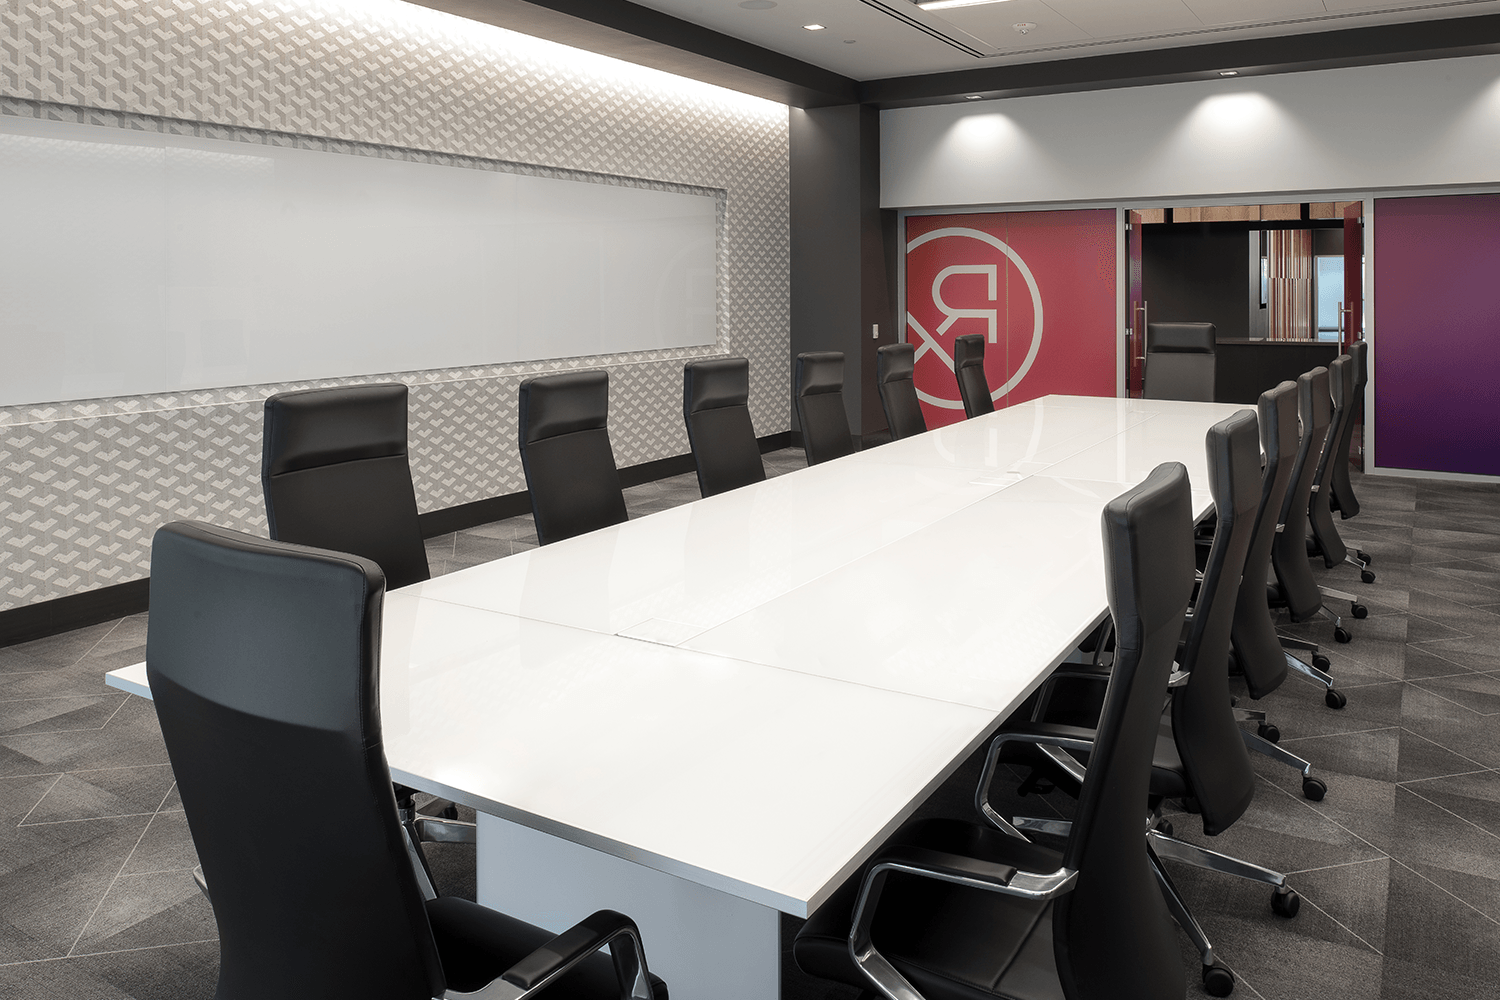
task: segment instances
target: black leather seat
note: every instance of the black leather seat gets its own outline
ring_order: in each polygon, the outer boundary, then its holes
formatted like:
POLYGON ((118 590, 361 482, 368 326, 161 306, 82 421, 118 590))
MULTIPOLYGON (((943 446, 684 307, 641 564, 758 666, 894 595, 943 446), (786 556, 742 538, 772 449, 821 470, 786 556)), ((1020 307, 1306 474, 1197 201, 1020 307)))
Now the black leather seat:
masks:
POLYGON ((594 370, 528 378, 521 383, 519 393, 519 448, 532 505, 539 544, 544 545, 628 520, 628 515, 608 433, 608 373, 594 370))
MULTIPOLYGON (((919 996, 937 1000, 980 1000, 999 996, 1035 1000, 1173 1000, 1186 994, 1172 923, 1145 845, 1143 814, 1167 681, 1192 586, 1194 567, 1190 496, 1185 468, 1174 463, 1159 467, 1143 484, 1108 503, 1103 516, 1107 593, 1119 636, 1114 667, 1097 733, 1095 761, 1083 783, 1075 822, 1062 852, 1052 852, 1019 837, 955 820, 929 820, 905 827, 810 919, 796 938, 792 952, 801 969, 819 976, 888 996, 919 996)), ((1087 749, 1081 729, 1037 723, 997 736, 996 747, 1008 741, 1087 749)))
POLYGON ((391 589, 430 579, 409 465, 407 431, 408 387, 401 383, 388 383, 297 391, 274 394, 265 401, 261 476, 271 539, 354 553, 379 563, 391 589))
POLYGON ((378 693, 381 608, 386 584, 379 565, 357 556, 271 541, 201 524, 177 523, 160 528, 153 541, 147 672, 162 732, 188 823, 209 887, 220 940, 218 1000, 309 997, 333 1000, 416 1000, 477 990, 504 973, 516 984, 551 984, 504 994, 616 1000, 622 992, 611 960, 597 951, 607 945, 618 954, 625 980, 648 979, 636 929, 627 917, 601 910, 559 937, 458 897, 424 899, 396 811, 382 740, 378 693), (315 838, 288 836, 285 816, 262 805, 291 783, 320 799, 335 835, 315 838))
MULTIPOLYGON (((265 400, 261 475, 271 539, 352 553, 380 564, 390 590, 430 579, 408 460, 408 387, 400 382, 285 392, 265 400)), ((397 785, 396 796, 402 818, 420 842, 475 842, 475 829, 471 823, 457 821, 457 806, 444 799, 428 800, 419 816, 413 790, 397 785)))
POLYGON ((1333 485, 1341 464, 1347 482, 1348 450, 1356 407, 1356 362, 1352 355, 1341 355, 1329 365, 1329 386, 1333 409, 1333 415, 1324 449, 1315 473, 1308 514, 1311 533, 1309 554, 1322 556, 1327 569, 1346 562, 1360 570, 1362 582, 1373 583, 1377 577, 1368 568, 1368 557, 1363 553, 1351 552, 1344 543, 1332 517, 1334 494, 1333 485))
MULTIPOLYGON (((1339 441, 1333 468, 1331 486, 1333 508, 1339 510, 1342 520, 1351 518, 1359 514, 1360 506, 1349 477, 1350 457, 1353 436, 1358 416, 1362 411, 1365 389, 1368 379, 1368 343, 1361 339, 1350 346, 1348 354, 1353 363, 1354 375, 1351 390, 1350 418, 1339 441)), ((1359 553, 1360 559, 1368 564, 1369 558, 1363 553, 1359 553)))
POLYGON ((1355 617, 1365 617, 1366 611, 1354 595, 1321 588, 1312 574, 1308 553, 1308 514, 1317 467, 1328 441, 1331 416, 1328 370, 1320 366, 1298 377, 1298 414, 1301 432, 1292 478, 1281 512, 1281 529, 1273 541, 1271 559, 1277 583, 1268 586, 1271 606, 1286 608, 1293 622, 1304 622, 1320 615, 1333 619, 1335 640, 1344 644, 1352 640, 1352 635, 1343 627, 1343 618, 1324 606, 1324 597, 1348 601, 1355 617))
POLYGON ((954 338, 954 370, 967 419, 994 411, 995 407, 984 369, 985 338, 982 334, 969 334, 954 338))
POLYGON ((877 383, 884 413, 892 439, 897 440, 926 432, 927 427, 914 386, 914 346, 908 343, 881 346, 877 351, 877 383))
MULTIPOLYGON (((1206 436, 1209 481, 1218 520, 1177 657, 1180 672, 1155 751, 1147 808, 1155 810, 1164 798, 1192 798, 1197 804, 1204 833, 1213 837, 1226 831, 1245 813, 1254 798, 1256 779, 1231 703, 1228 681, 1230 631, 1259 503, 1261 467, 1256 413, 1245 409, 1210 428, 1206 436)), ((1273 885, 1272 910, 1283 916, 1294 916, 1301 903, 1279 872, 1176 839, 1159 825, 1147 835, 1156 856, 1273 885)), ((1214 995, 1227 995, 1233 985, 1232 975, 1215 964, 1211 943, 1164 869, 1161 876, 1169 907, 1199 951, 1205 965, 1205 984, 1214 995)), ((994 774, 992 762, 982 779, 977 799, 981 812, 1002 828, 1007 824, 987 803, 987 790, 994 774)), ((1108 669, 1064 664, 1053 676, 1108 679, 1108 669)), ((1063 823, 1016 818, 1016 829, 1057 830, 1063 823)), ((1090 764, 1092 754, 1079 754, 1079 759, 1090 764)))
POLYGON ((706 497, 765 480, 766 476, 748 407, 749 385, 749 363, 744 358, 722 358, 689 363, 684 368, 683 412, 702 496, 706 497))
POLYGON ((808 352, 797 355, 794 388, 799 424, 808 465, 815 465, 853 453, 855 449, 843 400, 844 355, 840 352, 808 352))
POLYGON ((1216 329, 1214 324, 1198 322, 1162 322, 1147 324, 1144 397, 1150 399, 1168 399, 1212 402, 1215 398, 1216 329))

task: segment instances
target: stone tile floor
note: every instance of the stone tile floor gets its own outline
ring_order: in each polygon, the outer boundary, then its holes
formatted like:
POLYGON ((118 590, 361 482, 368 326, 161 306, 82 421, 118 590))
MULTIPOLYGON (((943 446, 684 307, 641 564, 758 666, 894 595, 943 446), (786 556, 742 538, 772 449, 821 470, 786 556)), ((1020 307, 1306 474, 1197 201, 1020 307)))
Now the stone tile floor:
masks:
MULTIPOLYGON (((1262 757, 1255 760, 1261 783, 1255 804, 1237 826, 1211 842, 1219 850, 1282 869, 1305 902, 1291 922, 1272 916, 1265 887, 1176 866, 1174 876, 1238 981, 1235 996, 1267 998, 1500 997, 1500 487, 1362 476, 1355 482, 1364 510, 1340 526, 1346 539, 1374 555, 1377 583, 1363 586, 1350 566, 1323 573, 1327 585, 1358 593, 1371 610, 1347 647, 1331 643, 1329 625, 1287 625, 1286 631, 1325 643, 1348 708, 1327 710, 1318 687, 1298 676, 1259 704, 1281 728, 1284 745, 1309 758, 1330 787, 1324 802, 1306 801, 1295 773, 1262 757)), ((214 993, 218 948, 211 909, 191 880, 195 857, 150 703, 103 687, 103 672, 143 659, 147 616, 139 615, 0 651, 0 996, 20 998, 208 998, 214 993)), ((427 550, 434 575, 497 558, 536 544, 529 516, 430 539, 427 550)), ((691 474, 626 490, 633 518, 698 498, 696 479, 691 474)), ((473 890, 472 850, 435 845, 431 854, 443 891, 470 896, 473 890)), ((924 807, 924 812, 968 815, 979 761, 973 759, 924 807)), ((993 791, 997 806, 1018 813, 1067 812, 1063 796, 1016 798, 1003 774, 993 791)), ((809 980, 785 961, 782 993, 789 998, 849 998, 854 992, 809 980)), ((773 475, 803 466, 800 451, 766 456, 773 475)), ((1180 835, 1207 843, 1186 813, 1171 816, 1180 835)), ((1197 995, 1196 956, 1183 940, 1183 957, 1197 995)), ((305 807, 292 797, 266 806, 293 815, 305 807)), ((788 941, 798 923, 786 918, 788 941)))

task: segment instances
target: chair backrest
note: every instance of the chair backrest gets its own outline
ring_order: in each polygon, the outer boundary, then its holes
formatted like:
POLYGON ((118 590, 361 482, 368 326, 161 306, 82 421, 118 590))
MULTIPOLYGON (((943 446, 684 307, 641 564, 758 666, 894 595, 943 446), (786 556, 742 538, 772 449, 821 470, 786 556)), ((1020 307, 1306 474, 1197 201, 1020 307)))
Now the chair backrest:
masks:
POLYGON ((398 820, 383 744, 378 702, 380 626, 384 581, 379 565, 356 556, 276 542, 206 525, 178 522, 160 528, 152 543, 147 673, 162 733, 200 863, 210 889, 220 940, 218 997, 222 1000, 281 996, 412 1000, 440 995, 447 987, 398 820), (319 805, 316 835, 298 835, 278 806, 289 788, 319 805))
POLYGON ((1297 379, 1298 417, 1301 429, 1291 485, 1283 502, 1280 519, 1282 527, 1272 544, 1272 564, 1284 598, 1294 620, 1305 620, 1322 606, 1322 598, 1312 573, 1307 551, 1308 509, 1316 467, 1326 442, 1331 410, 1327 368, 1318 366, 1297 379))
POLYGON ((908 343, 881 346, 877 351, 877 383, 885 416, 893 441, 925 432, 927 427, 914 386, 914 346, 908 343))
POLYGON ((1343 562, 1347 555, 1347 549, 1332 519, 1331 504, 1333 496, 1332 481, 1340 447, 1347 429, 1352 426, 1354 375, 1353 361, 1349 356, 1343 355, 1334 359, 1328 369, 1328 383, 1332 412, 1321 453, 1316 465, 1307 513, 1309 529, 1328 568, 1343 562))
POLYGON ((379 564, 391 590, 425 580, 430 576, 409 466, 407 435, 408 387, 402 383, 388 383, 276 393, 265 401, 261 476, 271 539, 358 554, 379 564))
POLYGON ((1361 339, 1350 346, 1348 353, 1352 375, 1348 389, 1346 408, 1348 415, 1337 443, 1330 480, 1331 499, 1345 520, 1359 513, 1360 505, 1353 491, 1349 473, 1351 448, 1357 415, 1360 413, 1368 377, 1368 344, 1361 339))
POLYGON ((519 449, 532 504, 539 544, 544 545, 628 520, 628 515, 607 429, 608 405, 608 375, 605 371, 592 370, 529 378, 521 383, 519 393, 519 449))
POLYGON ((1216 329, 1214 324, 1199 322, 1162 322, 1147 324, 1144 394, 1144 398, 1200 401, 1215 401, 1216 329))
POLYGON ((1191 673, 1187 684, 1173 692, 1172 715, 1174 737, 1192 793, 1198 801, 1205 834, 1216 835, 1231 827, 1253 800, 1255 778, 1239 728, 1233 715, 1228 684, 1230 633, 1259 501, 1261 473, 1257 414, 1244 409, 1210 428, 1206 441, 1209 482, 1218 519, 1179 664, 1191 673))
POLYGON ((702 496, 706 497, 765 480, 766 476, 748 407, 749 383, 749 362, 743 358, 721 358, 690 363, 684 366, 683 412, 702 496))
POLYGON ((954 339, 954 370, 967 419, 995 411, 994 403, 984 370, 985 338, 980 334, 967 334, 954 339))
POLYGON ((1261 445, 1265 458, 1254 530, 1247 555, 1231 633, 1233 651, 1253 698, 1263 697, 1276 689, 1286 678, 1286 664, 1270 613, 1265 584, 1270 571, 1271 548, 1275 542, 1282 506, 1291 481, 1299 438, 1297 411, 1298 386, 1286 380, 1260 396, 1258 405, 1261 445))
POLYGON ((1106 590, 1117 633, 1116 655, 1063 863, 1080 873, 1074 890, 1058 899, 1054 909, 1054 950, 1065 997, 1071 998, 1170 998, 1184 996, 1184 975, 1173 926, 1147 855, 1144 825, 1153 754, 1159 731, 1162 705, 1193 583, 1195 565, 1190 491, 1186 469, 1180 463, 1166 463, 1154 470, 1144 483, 1107 503, 1102 517, 1106 590))
POLYGON ((844 355, 840 352, 810 352, 797 355, 795 374, 795 395, 800 428, 808 464, 814 465, 851 454, 855 451, 842 395, 844 364, 844 355))

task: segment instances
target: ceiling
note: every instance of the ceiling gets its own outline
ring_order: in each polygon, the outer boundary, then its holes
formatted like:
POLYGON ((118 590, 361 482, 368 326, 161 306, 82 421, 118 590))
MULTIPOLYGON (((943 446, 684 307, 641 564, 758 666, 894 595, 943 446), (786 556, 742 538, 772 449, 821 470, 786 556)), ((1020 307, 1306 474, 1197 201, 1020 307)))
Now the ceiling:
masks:
POLYGON ((802 107, 861 102, 890 107, 952 102, 971 96, 1004 97, 1207 78, 1232 70, 1245 75, 1500 52, 1500 0, 1096 0, 1003 0, 929 11, 908 0, 413 0, 423 5, 802 107))
POLYGON ((1165 0, 1011 0, 931 11, 922 10, 911 0, 747 0, 756 7, 748 10, 737 0, 634 0, 642 5, 860 81, 1110 53, 1128 52, 1373 25, 1500 12, 1500 4, 1491 0, 1165 0), (826 30, 807 31, 805 24, 823 24, 826 30), (1029 25, 1024 35, 1012 26, 1029 25))

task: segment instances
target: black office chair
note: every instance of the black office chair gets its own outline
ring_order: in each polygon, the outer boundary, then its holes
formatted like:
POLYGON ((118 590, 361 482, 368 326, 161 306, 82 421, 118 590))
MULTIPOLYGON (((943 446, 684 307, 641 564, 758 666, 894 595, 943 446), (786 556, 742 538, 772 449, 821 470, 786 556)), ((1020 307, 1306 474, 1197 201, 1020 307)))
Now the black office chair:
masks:
POLYGON ((1350 355, 1342 355, 1329 365, 1329 385, 1333 408, 1333 416, 1326 443, 1315 474, 1308 514, 1311 537, 1308 544, 1309 555, 1320 555, 1329 569, 1341 563, 1347 563, 1359 569, 1362 581, 1367 584, 1375 582, 1376 574, 1368 568, 1368 558, 1349 550, 1342 539, 1332 517, 1333 481, 1338 463, 1343 462, 1346 470, 1348 461, 1347 449, 1355 410, 1355 361, 1350 355))
POLYGON ((954 341, 954 370, 967 418, 993 412, 995 408, 984 367, 985 340, 982 334, 970 334, 956 337, 954 341))
MULTIPOLYGON (((408 460, 408 387, 401 383, 381 383, 278 393, 265 400, 261 476, 271 539, 352 553, 380 564, 390 590, 430 579, 408 460)), ((425 802, 419 816, 413 790, 397 785, 395 792, 403 823, 410 823, 420 843, 475 843, 474 824, 459 821, 456 804, 442 798, 425 802)))
POLYGON ((797 355, 794 387, 799 424, 808 465, 815 465, 851 454, 856 450, 853 441, 843 400, 844 355, 840 352, 809 352, 797 355))
POLYGON ((1170 918, 1145 840, 1143 815, 1167 682, 1192 586, 1194 566, 1190 497, 1186 469, 1175 463, 1158 467, 1144 483, 1107 504, 1103 517, 1107 593, 1119 641, 1095 744, 1081 738, 1090 731, 1038 723, 1001 733, 995 741, 1096 750, 1081 790, 1075 821, 1061 853, 980 825, 941 819, 907 825, 811 917, 794 941, 793 956, 803 971, 885 996, 961 1000, 996 997, 1057 998, 1064 1000, 1171 1000, 1185 996, 1186 987, 1170 918))
MULTIPOLYGON (((1266 580, 1271 574, 1271 552, 1281 535, 1281 521, 1291 491, 1301 437, 1298 418, 1299 386, 1296 382, 1284 382, 1260 395, 1260 443, 1267 463, 1260 479, 1260 507, 1256 515, 1256 528, 1245 563, 1245 580, 1266 580)), ((1343 708, 1347 701, 1328 672, 1329 660, 1314 643, 1289 642, 1311 655, 1311 665, 1287 652, 1271 614, 1271 587, 1241 586, 1235 608, 1235 625, 1229 630, 1233 654, 1253 699, 1261 699, 1284 685, 1289 667, 1323 685, 1328 708, 1343 708)), ((1252 747, 1302 772, 1304 793, 1315 799, 1324 797, 1310 792, 1311 764, 1275 746, 1281 733, 1258 712, 1245 712, 1245 719, 1258 723, 1262 744, 1252 747)))
POLYGON ((317 997, 326 1000, 409 1000, 464 997, 503 977, 511 987, 503 995, 608 998, 666 996, 647 969, 636 925, 620 914, 601 910, 558 936, 458 897, 424 898, 392 796, 379 715, 380 620, 385 584, 379 565, 357 556, 276 542, 201 524, 173 523, 158 530, 153 543, 146 673, 192 838, 209 885, 220 942, 218 998, 317 997), (293 784, 325 802, 324 821, 338 826, 332 837, 288 837, 285 817, 262 804, 293 784), (596 951, 609 946, 614 963, 596 951))
POLYGON ((539 545, 544 545, 628 520, 628 515, 608 433, 608 374, 594 370, 527 378, 519 388, 519 450, 531 500, 539 545))
POLYGON ((877 382, 883 409, 892 439, 897 440, 926 432, 927 427, 914 386, 914 346, 908 343, 885 345, 877 349, 877 382))
POLYGON ((275 393, 265 400, 261 476, 271 539, 354 553, 379 563, 392 590, 430 578, 408 459, 408 387, 402 383, 388 383, 275 393))
POLYGON ((1213 402, 1215 398, 1216 329, 1214 324, 1199 322, 1162 322, 1148 324, 1146 343, 1144 397, 1150 399, 1166 399, 1213 402))
POLYGON ((688 363, 684 368, 683 413, 702 496, 706 497, 765 480, 766 476, 748 408, 749 382, 749 363, 744 358, 723 358, 688 363))
MULTIPOLYGON (((1245 409, 1210 428, 1206 436, 1209 485, 1214 497, 1217 524, 1177 658, 1180 673, 1174 674, 1169 716, 1157 743, 1146 810, 1155 812, 1163 799, 1193 799, 1197 804, 1205 834, 1215 836, 1230 828, 1252 804, 1256 785, 1244 735, 1237 725, 1227 685, 1230 631, 1258 506, 1261 469, 1256 413, 1245 409)), ((1159 823, 1148 835, 1156 856, 1272 885, 1272 911, 1287 918, 1297 913, 1301 901, 1279 872, 1176 839, 1169 824, 1159 823)), ((1216 962, 1210 941, 1165 872, 1161 875, 1170 910, 1201 953, 1206 986, 1213 995, 1226 996, 1233 988, 1233 976, 1216 962)), ((999 828, 1067 835, 1070 823, 1018 817, 1007 826, 990 804, 987 796, 997 759, 990 756, 976 796, 978 810, 999 828)), ((1109 669, 1064 663, 1053 676, 1107 679, 1109 669)), ((1069 779, 1083 781, 1083 771, 1063 758, 1069 779)), ((1085 765, 1092 755, 1079 755, 1085 765)))
MULTIPOLYGON (((1351 391, 1350 418, 1339 441, 1337 455, 1333 465, 1331 489, 1332 493, 1331 506, 1340 512, 1341 519, 1348 519, 1358 515, 1360 504, 1353 490, 1349 475, 1350 455, 1357 414, 1362 410, 1365 389, 1368 379, 1368 343, 1361 339, 1350 346, 1348 354, 1353 363, 1354 375, 1351 391)), ((1368 555, 1361 551, 1356 554, 1367 566, 1371 561, 1368 555)))
POLYGON ((1351 641, 1352 635, 1343 625, 1343 617, 1325 607, 1324 598, 1348 601, 1354 618, 1365 618, 1368 612, 1355 595, 1320 587, 1312 575, 1308 554, 1308 514, 1317 467, 1328 439, 1331 420, 1331 403, 1327 369, 1320 366, 1298 377, 1298 415, 1301 431, 1292 477, 1282 508, 1279 530, 1272 545, 1271 557, 1277 583, 1269 585, 1270 606, 1286 608, 1293 622, 1306 622, 1320 615, 1333 620, 1335 640, 1343 644, 1351 641))

